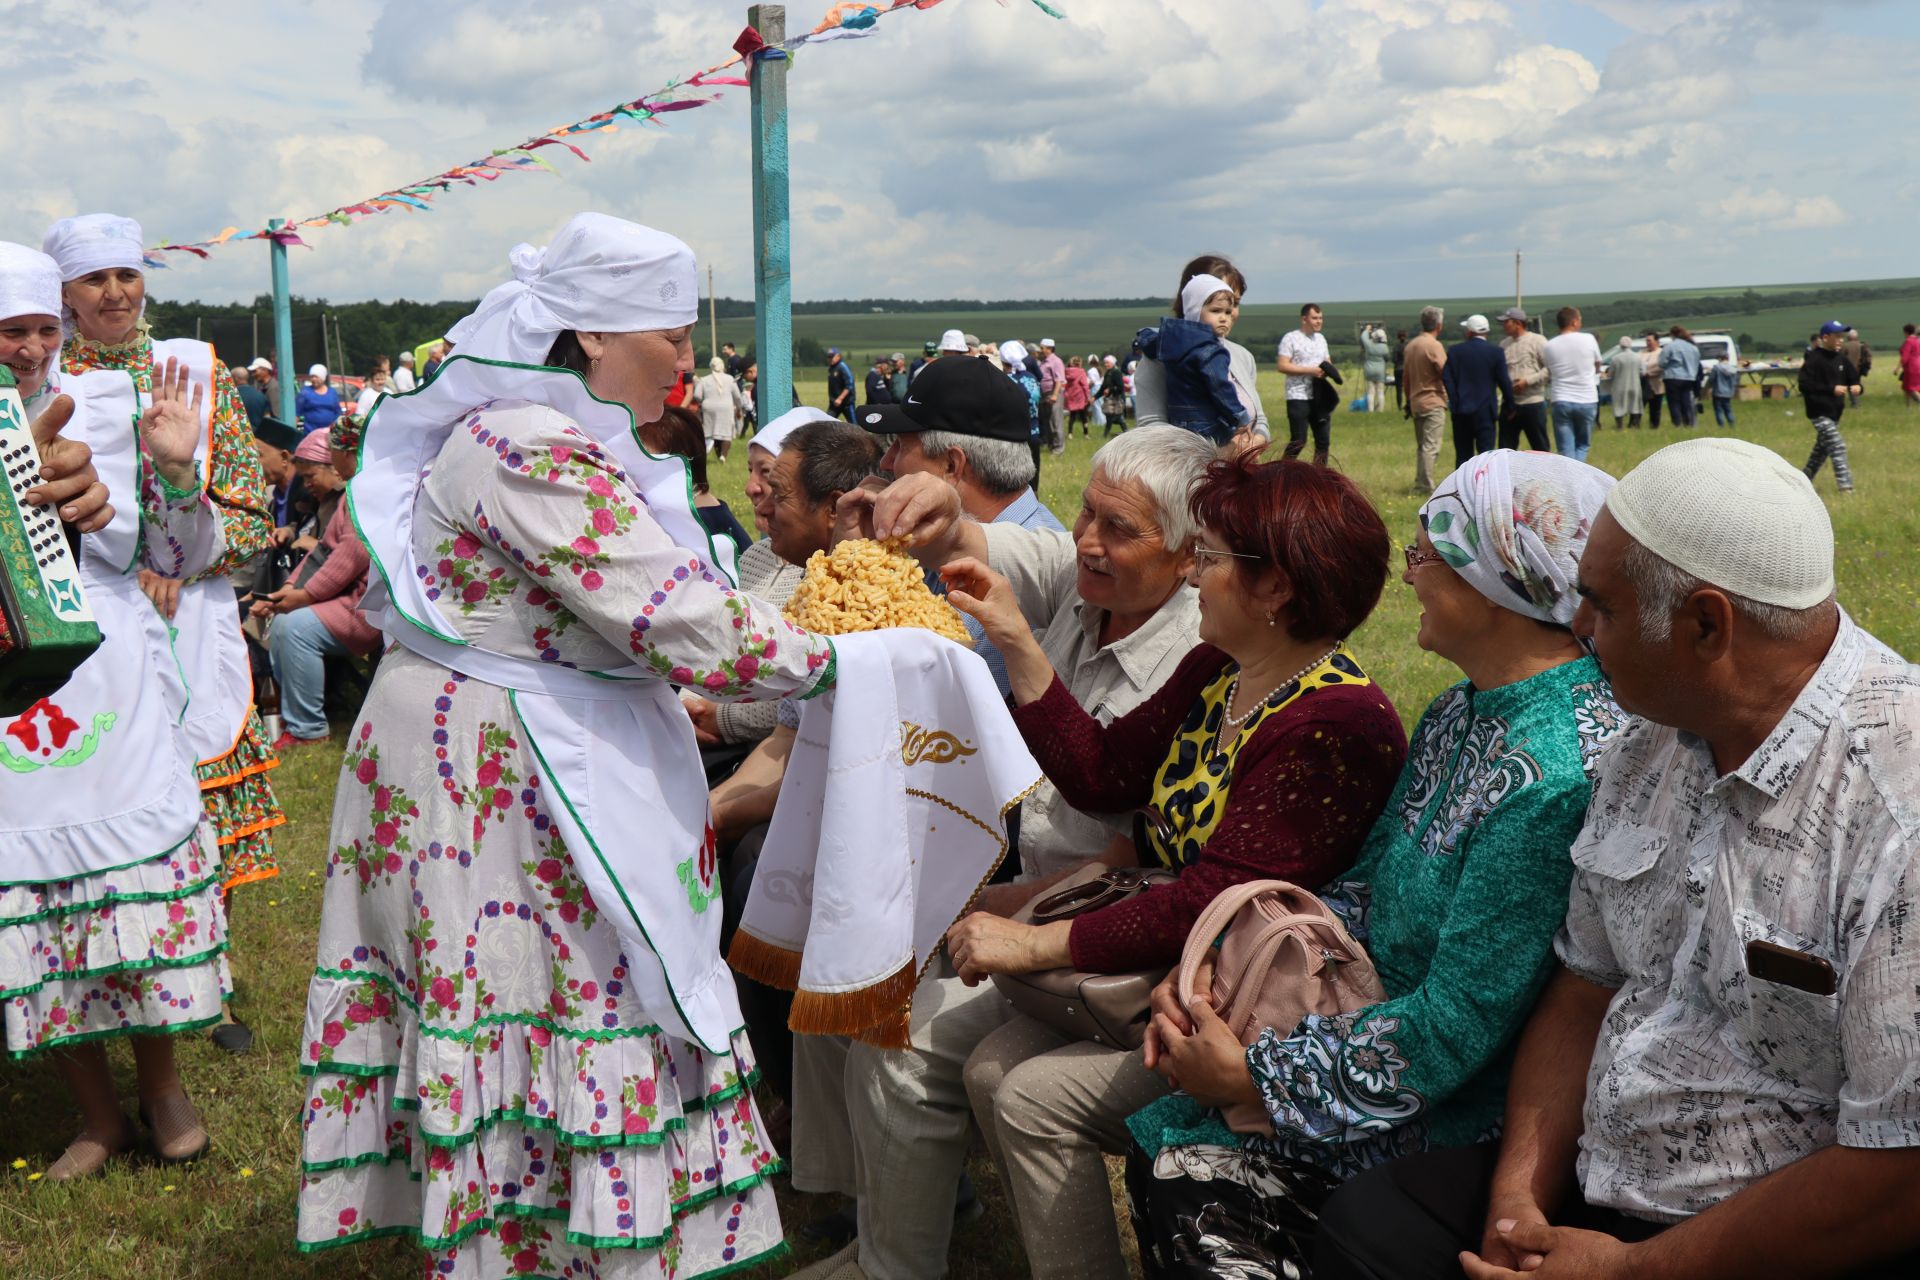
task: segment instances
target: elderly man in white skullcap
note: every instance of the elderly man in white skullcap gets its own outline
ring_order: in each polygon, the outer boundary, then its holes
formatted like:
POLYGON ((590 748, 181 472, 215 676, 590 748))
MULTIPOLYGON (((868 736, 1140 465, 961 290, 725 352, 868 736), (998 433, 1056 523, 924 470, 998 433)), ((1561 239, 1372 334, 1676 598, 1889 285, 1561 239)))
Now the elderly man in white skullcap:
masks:
POLYGON ((693 512, 685 460, 648 455, 635 426, 657 420, 679 372, 691 367, 698 275, 691 250, 670 234, 589 212, 569 220, 548 249, 515 248, 512 273, 458 329, 457 349, 414 394, 384 399, 368 420, 349 500, 385 599, 367 611, 397 642, 382 662, 345 756, 300 1060, 310 1072, 297 1229, 301 1249, 404 1231, 430 1250, 427 1271, 471 1276, 655 1270, 702 1274, 757 1264, 782 1248, 769 1151, 749 1085, 757 1072, 729 972, 720 957, 720 886, 698 749, 673 687, 697 687, 718 700, 808 695, 829 688, 837 670, 832 642, 789 625, 769 603, 733 589, 728 565, 693 512), (352 1109, 337 1106, 342 1078, 371 1088, 352 1109), (719 1194, 687 1197, 686 1170, 719 1194))
POLYGON ((1472 1280, 1524 1276, 1911 1276, 1920 1273, 1920 1035, 1920 882, 1913 865, 1920 852, 1920 672, 1860 628, 1835 601, 1833 534, 1826 510, 1804 475, 1769 450, 1739 440, 1691 439, 1654 454, 1611 490, 1580 563, 1576 633, 1590 640, 1623 708, 1639 715, 1601 758, 1585 825, 1574 842, 1571 905, 1554 947, 1561 964, 1520 1038, 1501 1141, 1409 1158, 1360 1176, 1325 1206, 1317 1276, 1465 1275, 1472 1280))

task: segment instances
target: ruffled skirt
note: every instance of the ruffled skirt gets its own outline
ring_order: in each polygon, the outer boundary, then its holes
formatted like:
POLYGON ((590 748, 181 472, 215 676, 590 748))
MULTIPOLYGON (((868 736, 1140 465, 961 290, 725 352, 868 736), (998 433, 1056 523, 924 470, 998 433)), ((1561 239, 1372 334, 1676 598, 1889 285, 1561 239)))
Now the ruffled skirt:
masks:
POLYGON ((268 744, 257 712, 250 709, 239 740, 227 755, 196 767, 206 817, 216 833, 225 872, 224 889, 276 877, 280 872, 273 850, 272 829, 287 822, 266 775, 281 763, 268 744))
POLYGON ((63 881, 0 885, 0 1009, 9 1057, 23 1058, 51 1048, 129 1034, 177 1034, 217 1023, 231 984, 226 961, 227 935, 217 848, 205 827, 173 851, 132 866, 63 881))
POLYGON ((309 990, 300 1068, 307 1074, 297 1248, 306 1253, 383 1235, 407 1236, 429 1251, 434 1276, 699 1277, 763 1262, 784 1249, 770 1176, 779 1170, 750 1091, 758 1075, 743 1031, 720 1056, 663 1032, 633 992, 618 935, 599 913, 548 818, 541 786, 503 691, 401 654, 384 661, 346 755, 335 807, 318 963, 309 990))

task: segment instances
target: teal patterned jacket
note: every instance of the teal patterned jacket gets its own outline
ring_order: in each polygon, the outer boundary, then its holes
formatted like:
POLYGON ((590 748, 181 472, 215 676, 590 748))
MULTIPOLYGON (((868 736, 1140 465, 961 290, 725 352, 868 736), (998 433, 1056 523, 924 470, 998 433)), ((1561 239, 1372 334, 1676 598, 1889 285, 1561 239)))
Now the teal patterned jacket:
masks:
MULTIPOLYGON (((1481 693, 1464 681, 1441 694, 1420 718, 1400 780, 1351 872, 1320 894, 1368 949, 1389 999, 1351 1014, 1308 1017, 1295 1028, 1268 1028, 1247 1051, 1248 1066, 1274 1120, 1276 1137, 1244 1139, 1246 1148, 1308 1161, 1345 1176, 1409 1151, 1466 1144, 1498 1133, 1513 1044, 1553 966, 1552 941, 1566 913, 1572 866, 1567 854, 1588 808, 1593 760, 1626 722, 1593 658, 1584 657, 1523 681, 1481 693)), ((1129 1123, 1144 1149, 1223 1140, 1224 1125, 1180 1094, 1137 1114, 1129 1123)))

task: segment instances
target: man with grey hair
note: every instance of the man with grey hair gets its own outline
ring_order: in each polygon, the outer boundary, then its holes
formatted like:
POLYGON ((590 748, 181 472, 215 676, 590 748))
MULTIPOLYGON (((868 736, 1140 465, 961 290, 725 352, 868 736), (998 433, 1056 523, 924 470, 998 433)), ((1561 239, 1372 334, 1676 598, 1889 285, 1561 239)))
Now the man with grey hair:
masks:
MULTIPOLYGON (((1103 721, 1118 718, 1150 697, 1197 642, 1198 606, 1187 578, 1195 529, 1188 498, 1215 452, 1204 438, 1176 427, 1134 429, 1096 452, 1073 533, 968 519, 956 486, 923 471, 905 474, 877 493, 866 489, 843 499, 840 532, 907 536, 924 563, 937 567, 961 556, 978 557, 1009 578, 1050 662, 1076 700, 1103 721)), ((796 1039, 793 1162, 796 1188, 858 1197, 858 1240, 846 1250, 800 1276, 901 1278, 945 1275, 957 1184, 967 1150, 971 1114, 962 1069, 974 1046, 1012 1014, 990 983, 968 988, 941 955, 922 979, 912 1002, 911 1048, 887 1051, 833 1037, 802 1036, 796 1039)), ((1087 814, 1070 808, 1050 783, 1043 783, 1019 809, 1020 881, 987 888, 978 908, 1005 915, 1119 842, 1130 848, 1130 815, 1087 814)), ((945 362, 939 362, 914 383, 916 393, 945 362)))
MULTIPOLYGON (((1036 475, 1029 440, 1027 401, 1012 381, 978 360, 940 361, 915 381, 902 404, 863 407, 858 425, 889 440, 880 468, 895 477, 917 473, 938 477, 958 491, 965 516, 981 525, 1006 522, 1022 528, 1063 531, 1063 526, 1039 500, 1031 487, 1036 475)), ((977 652, 985 659, 1003 696, 1010 692, 1004 659, 973 618, 962 615, 977 652)), ((936 572, 928 585, 942 591, 936 572)))
POLYGON ((1417 460, 1413 494, 1424 499, 1433 491, 1447 408, 1444 373, 1448 354, 1437 335, 1444 321, 1444 309, 1429 305, 1419 313, 1420 334, 1407 343, 1404 354, 1404 379, 1408 413, 1414 422, 1417 460))
POLYGON ((1621 708, 1635 715, 1597 762, 1587 821, 1569 852, 1576 876, 1556 949, 1561 963, 1519 1040, 1500 1141, 1395 1161, 1352 1180, 1323 1208, 1316 1276, 1554 1276, 1912 1276, 1920 1273, 1920 1088, 1920 933, 1920 741, 1920 671, 1861 629, 1835 602, 1834 543, 1828 513, 1805 476, 1772 452, 1744 441, 1702 438, 1657 451, 1610 491, 1577 570, 1583 603, 1572 629, 1595 650, 1621 708))

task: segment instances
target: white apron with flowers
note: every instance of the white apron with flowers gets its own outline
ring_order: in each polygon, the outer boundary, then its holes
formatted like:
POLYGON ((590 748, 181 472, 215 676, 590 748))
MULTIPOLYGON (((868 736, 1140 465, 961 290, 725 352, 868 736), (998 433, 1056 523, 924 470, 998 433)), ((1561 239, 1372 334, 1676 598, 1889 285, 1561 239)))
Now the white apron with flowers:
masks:
MULTIPOLYGON (((175 649, 192 695, 182 729, 198 763, 212 763, 231 753, 245 728, 254 703, 251 666, 231 584, 222 576, 184 583, 172 623, 175 649)), ((213 373, 214 348, 191 338, 154 341, 153 358, 157 371, 170 357, 180 360, 195 390, 201 394, 201 431, 195 456, 203 476, 211 475, 215 392, 213 373)), ((180 579, 190 576, 182 547, 166 538, 158 538, 150 552, 154 568, 164 576, 180 579)))
POLYGON ((218 848, 210 833, 200 834, 201 804, 191 758, 177 729, 189 700, 164 622, 138 587, 137 568, 154 566, 153 549, 171 544, 188 564, 205 564, 221 547, 218 521, 203 495, 141 514, 142 470, 134 421, 138 394, 126 373, 105 370, 59 377, 28 408, 36 417, 60 391, 73 396, 77 410, 64 435, 89 443, 96 470, 113 495, 116 513, 107 528, 82 538, 79 576, 105 640, 61 689, 0 726, 0 1003, 7 1054, 18 1058, 53 1047, 126 1034, 176 1033, 217 1022, 229 985, 218 848))
MULTIPOLYGON (((431 458, 411 516, 412 581, 380 583, 391 600, 425 604, 456 639, 409 634, 385 657, 349 744, 334 812, 318 966, 309 993, 302 1067, 307 1074, 298 1245, 305 1252, 382 1234, 406 1235, 434 1252, 433 1273, 457 1276, 694 1277, 748 1265, 782 1247, 769 1176, 777 1167, 749 1091, 756 1072, 744 1032, 728 1026, 714 1036, 695 999, 707 983, 664 944, 650 954, 629 922, 700 936, 719 912, 710 829, 684 848, 675 837, 692 802, 696 834, 704 825, 704 777, 685 721, 605 739, 606 762, 553 761, 554 742, 578 755, 578 728, 619 714, 628 728, 672 705, 668 679, 730 698, 806 693, 822 680, 831 648, 729 585, 667 534, 614 454, 556 410, 505 400, 472 411, 431 458), (605 865, 653 857, 645 902, 602 901, 605 865), (639 676, 627 699, 567 697, 612 671, 639 676)), ((373 520, 370 487, 354 489, 356 519, 373 520)), ((405 414, 409 395, 383 399, 368 438, 395 405, 405 414)), ((415 626, 403 608, 388 630, 415 626)))

